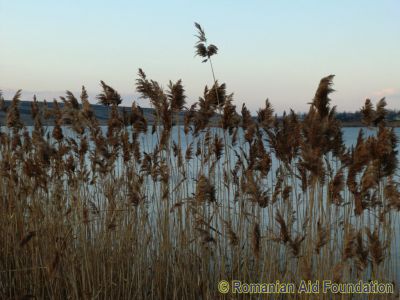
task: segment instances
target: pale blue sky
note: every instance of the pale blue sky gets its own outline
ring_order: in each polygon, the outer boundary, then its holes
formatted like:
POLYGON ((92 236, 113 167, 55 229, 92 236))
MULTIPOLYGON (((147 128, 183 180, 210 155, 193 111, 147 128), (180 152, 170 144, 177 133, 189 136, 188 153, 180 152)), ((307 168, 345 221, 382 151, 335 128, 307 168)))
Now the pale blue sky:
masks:
MULTIPOLYGON (((243 101, 254 112, 268 97, 278 112, 292 108, 297 111, 306 111, 321 77, 331 74, 336 75, 334 88, 338 91, 331 96, 339 111, 360 109, 366 97, 370 97, 375 101, 386 95, 390 107, 400 110, 400 1, 396 0, 276 1, 182 1, 128 1, 0 0, 0 87, 8 98, 18 88, 24 89, 24 98, 30 98, 33 93, 48 100, 60 95, 66 90, 79 92, 81 85, 85 85, 92 96, 92 102, 96 101, 94 97, 100 90, 99 81, 103 80, 125 96, 124 104, 130 105, 135 97, 135 81, 139 66, 152 78, 166 86, 169 80, 182 78, 191 104, 201 95, 205 85, 212 82, 209 66, 201 63, 201 58, 194 57, 195 29, 192 22, 199 22, 204 27, 209 41, 219 46, 220 52, 213 60, 217 78, 222 82, 227 82, 228 92, 234 92, 236 104, 240 108, 243 101)), ((143 101, 138 101, 142 106, 147 104, 143 101)))

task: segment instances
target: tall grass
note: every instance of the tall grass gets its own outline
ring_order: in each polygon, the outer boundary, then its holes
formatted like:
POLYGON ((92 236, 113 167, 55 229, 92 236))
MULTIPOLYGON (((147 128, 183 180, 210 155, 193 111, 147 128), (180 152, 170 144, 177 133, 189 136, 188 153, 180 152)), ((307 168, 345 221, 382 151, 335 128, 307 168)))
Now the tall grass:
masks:
MULTIPOLYGON (((62 98, 63 106, 55 101, 52 108, 33 99, 32 105, 33 129, 22 125, 18 109, 20 91, 7 109, 7 127, 1 129, 0 164, 0 299, 209 299, 228 297, 218 293, 217 284, 220 279, 248 282, 294 282, 329 279, 339 282, 353 282, 359 279, 399 283, 399 227, 400 193, 396 173, 398 165, 395 132, 385 125, 385 100, 379 101, 375 108, 368 99, 362 109, 366 126, 375 126, 376 135, 365 137, 361 129, 355 147, 345 148, 340 124, 335 118, 335 107, 330 107, 333 75, 321 79, 307 115, 302 120, 292 111, 281 118, 276 117, 268 100, 254 119, 244 104, 239 115, 224 84, 215 83, 213 88, 205 88, 203 97, 189 108, 185 108, 185 92, 181 80, 169 84, 166 91, 140 69, 135 86, 142 97, 148 99, 154 110, 154 124, 148 124, 140 107, 133 103, 131 112, 122 114, 117 106, 120 102, 120 95, 103 81, 98 100, 111 108, 107 127, 101 127, 91 111, 86 91, 83 87, 79 101, 70 91, 62 98), (54 117, 54 127, 43 126, 43 119, 54 117)), ((308 299, 309 295, 287 295, 287 299, 308 299)))

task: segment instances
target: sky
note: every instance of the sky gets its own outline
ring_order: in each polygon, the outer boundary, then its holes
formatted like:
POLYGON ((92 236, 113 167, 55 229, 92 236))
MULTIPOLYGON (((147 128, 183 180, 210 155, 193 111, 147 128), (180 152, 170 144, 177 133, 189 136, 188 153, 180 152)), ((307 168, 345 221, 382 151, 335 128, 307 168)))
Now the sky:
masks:
POLYGON ((96 96, 100 91, 100 79, 114 88, 124 97, 123 105, 130 105, 134 100, 142 106, 149 106, 148 101, 139 98, 134 88, 138 68, 142 68, 149 77, 167 87, 169 80, 182 79, 190 105, 201 97, 205 86, 213 83, 210 66, 194 55, 195 33, 194 22, 200 23, 205 30, 208 41, 219 48, 218 54, 212 58, 218 82, 226 82, 228 93, 234 93, 235 103, 240 111, 243 102, 253 112, 262 107, 268 97, 277 113, 291 109, 297 112, 307 111, 320 79, 330 74, 335 74, 332 105, 336 105, 338 111, 354 111, 360 109, 367 97, 374 102, 386 96, 389 108, 400 109, 400 0, 395 0, 277 1, 238 1, 232 0, 204 1, 137 1, 17 0, 0 0, 0 87, 6 99, 11 98, 17 89, 23 89, 23 100, 31 100, 34 93, 41 100, 62 96, 67 89, 79 95, 82 84, 88 89, 91 103, 97 103, 96 96))

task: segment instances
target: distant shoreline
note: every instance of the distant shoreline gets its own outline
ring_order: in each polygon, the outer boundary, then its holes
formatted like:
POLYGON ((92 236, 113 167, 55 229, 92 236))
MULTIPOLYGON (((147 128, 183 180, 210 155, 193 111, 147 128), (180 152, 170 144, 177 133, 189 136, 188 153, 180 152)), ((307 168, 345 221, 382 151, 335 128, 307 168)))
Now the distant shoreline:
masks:
MULTIPOLYGON (((34 122, 31 116, 31 105, 32 101, 21 100, 19 107, 20 114, 20 118, 22 122, 25 126, 33 126, 34 122)), ((98 104, 91 104, 91 108, 93 111, 95 116, 101 125, 107 125, 109 115, 110 107, 98 104)), ((342 125, 342 127, 346 127, 350 128, 355 127, 368 127, 359 120, 345 121, 341 120, 338 118, 342 125)), ((153 115, 154 110, 151 108, 142 108, 144 116, 149 125, 153 125, 154 118, 153 115)), ((5 126, 6 120, 6 112, 0 110, 0 126, 5 126)), ((387 127, 400 127, 400 120, 393 121, 387 121, 387 127)), ((50 126, 54 124, 51 118, 47 120, 43 119, 42 121, 44 125, 50 126)), ((132 107, 122 106, 118 106, 120 112, 124 111, 130 111, 132 107)), ((185 114, 184 111, 179 113, 180 115, 179 119, 181 124, 183 124, 183 118, 185 114)), ((11 104, 11 100, 5 100, 5 106, 7 107, 11 104)), ((53 101, 47 103, 48 108, 51 109, 53 105, 53 101)), ((39 101, 39 106, 43 108, 45 104, 43 101, 39 101)), ((64 104, 62 101, 57 101, 62 108, 64 104)), ((215 117, 210 123, 215 123, 215 117)))
MULTIPOLYGON (((354 128, 369 127, 367 126, 361 122, 341 122, 342 126, 342 127, 349 128, 354 128)), ((387 122, 386 126, 389 127, 397 128, 400 127, 400 121, 389 121, 391 122, 387 122)))

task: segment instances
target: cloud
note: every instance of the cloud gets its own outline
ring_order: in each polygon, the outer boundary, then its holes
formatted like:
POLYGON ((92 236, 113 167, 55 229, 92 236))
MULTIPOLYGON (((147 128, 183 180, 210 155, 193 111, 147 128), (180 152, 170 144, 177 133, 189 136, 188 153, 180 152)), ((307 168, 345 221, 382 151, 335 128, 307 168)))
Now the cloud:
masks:
POLYGON ((396 98, 400 96, 400 89, 392 87, 387 87, 389 88, 385 88, 378 91, 373 92, 373 95, 379 98, 387 97, 394 96, 395 99, 396 98))

